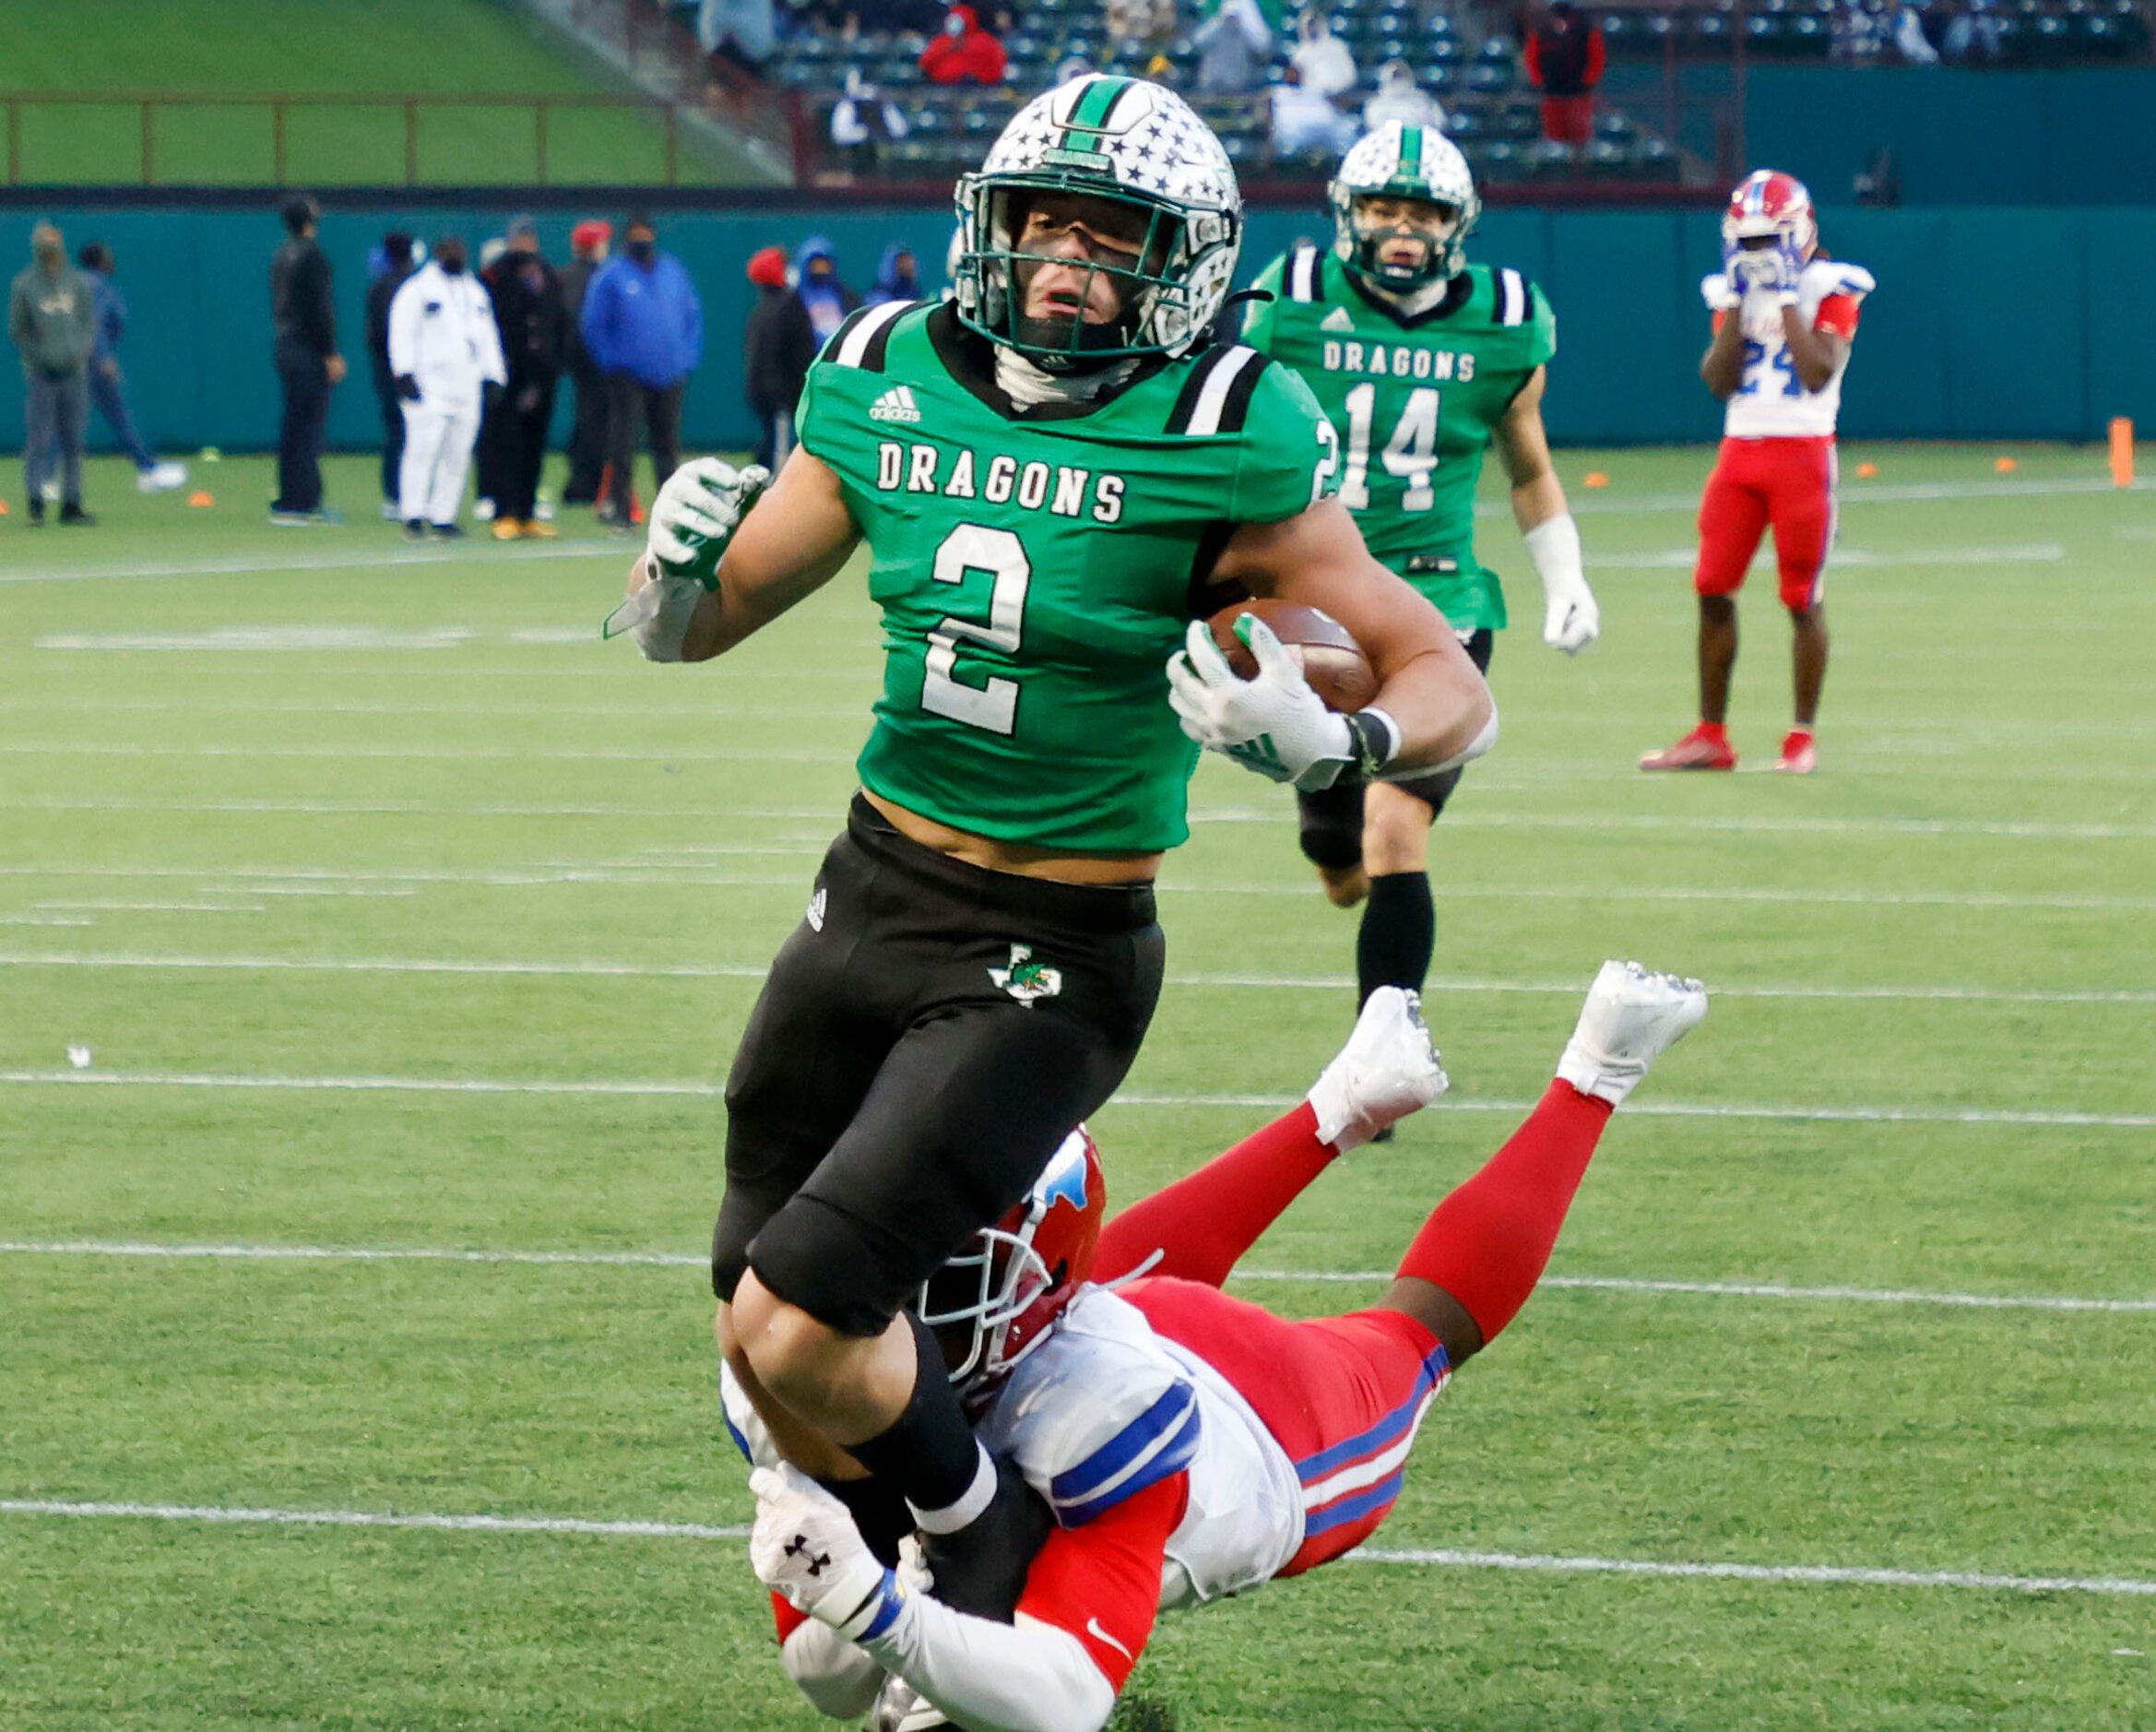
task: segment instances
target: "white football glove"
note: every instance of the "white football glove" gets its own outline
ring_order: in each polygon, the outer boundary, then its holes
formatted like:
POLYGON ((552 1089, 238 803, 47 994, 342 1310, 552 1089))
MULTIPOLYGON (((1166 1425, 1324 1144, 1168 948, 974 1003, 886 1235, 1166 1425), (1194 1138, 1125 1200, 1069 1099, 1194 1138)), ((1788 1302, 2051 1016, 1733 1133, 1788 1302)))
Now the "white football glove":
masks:
POLYGON ((1248 614, 1236 626, 1258 662, 1258 673, 1247 681, 1235 674, 1202 620, 1190 624, 1184 649, 1168 658, 1169 700, 1187 736, 1206 748, 1221 752, 1260 774, 1310 792, 1330 787, 1356 757, 1355 737, 1345 718, 1327 710, 1297 662, 1263 621, 1248 614))
POLYGON ((1702 298, 1709 310, 1726 314, 1735 312, 1742 307, 1745 285, 1733 259, 1724 272, 1705 277, 1700 285, 1702 298))
POLYGON ((693 579, 708 590, 717 587, 717 568, 729 540, 759 494, 771 483, 770 471, 757 464, 738 470, 719 459, 705 457, 691 461, 676 469, 657 494, 647 518, 647 552, 657 569, 669 575, 693 579))
POLYGON ((1569 513, 1560 513, 1527 531, 1523 539, 1545 589, 1546 606, 1543 637, 1546 644, 1569 655, 1576 655, 1597 639, 1600 628, 1598 604, 1583 575, 1581 545, 1575 520, 1569 513))
POLYGON ((750 1542, 751 1563, 759 1580, 799 1609, 852 1641, 886 1627, 905 1599, 906 1590, 895 1574, 873 1557, 845 1504, 791 1465, 776 1469, 758 1468, 749 1480, 759 1505, 750 1542))

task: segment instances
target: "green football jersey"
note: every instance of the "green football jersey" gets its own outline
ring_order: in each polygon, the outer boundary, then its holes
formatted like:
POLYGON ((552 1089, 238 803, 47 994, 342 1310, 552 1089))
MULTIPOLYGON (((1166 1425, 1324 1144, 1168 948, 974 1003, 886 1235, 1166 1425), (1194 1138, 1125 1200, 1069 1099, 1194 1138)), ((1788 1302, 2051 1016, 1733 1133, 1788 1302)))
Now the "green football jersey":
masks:
POLYGON ((1475 555, 1474 510, 1484 457, 1495 428, 1534 371, 1555 353, 1555 319, 1546 298, 1518 271, 1470 264, 1438 303, 1419 315, 1403 316, 1360 285, 1330 252, 1305 245, 1272 263, 1257 280, 1273 300, 1253 303, 1244 340, 1300 374, 1333 421, 1344 451, 1339 495, 1354 513, 1373 556, 1418 587, 1461 630, 1504 627, 1507 618, 1500 581, 1475 555))
POLYGON ((1229 524, 1278 521, 1304 511, 1332 479, 1332 431, 1302 380, 1240 344, 1141 362, 1128 382, 1093 402, 1017 407, 995 385, 990 344, 962 327, 951 307, 890 304, 862 310, 834 334, 812 368, 797 414, 800 444, 834 470, 871 552, 870 592, 882 610, 885 680, 858 769, 868 789, 935 820, 983 836, 1079 852, 1163 850, 1187 837, 1186 790, 1198 754, 1168 706, 1166 666, 1193 616, 1195 594, 1229 524))

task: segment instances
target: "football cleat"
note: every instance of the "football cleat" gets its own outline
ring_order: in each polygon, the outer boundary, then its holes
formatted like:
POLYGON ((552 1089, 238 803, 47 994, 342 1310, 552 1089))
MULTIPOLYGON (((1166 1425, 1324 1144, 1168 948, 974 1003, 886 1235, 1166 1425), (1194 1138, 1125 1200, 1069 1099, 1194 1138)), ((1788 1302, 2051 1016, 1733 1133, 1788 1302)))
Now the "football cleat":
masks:
POLYGON ((173 461, 160 461, 148 469, 138 470, 136 482, 138 492, 152 493, 172 491, 184 484, 187 477, 186 466, 173 461))
POLYGON ((504 541, 520 539, 523 527, 520 521, 511 517, 497 516, 492 519, 492 534, 494 540, 504 541))
POLYGON ((1609 960, 1603 965, 1588 994, 1573 1035, 1558 1064, 1556 1076, 1583 1093, 1619 1106, 1658 1057, 1703 1018, 1709 1006, 1705 988, 1695 979, 1648 970, 1638 963, 1609 960))
POLYGON ((1818 762, 1817 753, 1813 736, 1809 730, 1796 729, 1786 736, 1774 768, 1779 773, 1794 775, 1808 775, 1816 772, 1818 762))
POLYGON ((1450 1085, 1420 1014, 1418 995, 1400 988, 1385 986, 1371 993, 1347 1042, 1309 1092, 1320 1138, 1344 1153, 1375 1138, 1443 1093, 1450 1085))
POLYGON ((1738 760, 1735 750, 1724 738, 1718 740, 1708 736, 1703 725, 1696 728, 1670 747, 1642 754, 1639 767, 1646 771, 1705 770, 1715 771, 1733 771, 1738 760))
POLYGON ((931 1732, 932 1728, 949 1727, 953 1723, 901 1678, 891 1676, 877 1695, 871 1721, 871 1732, 931 1732))

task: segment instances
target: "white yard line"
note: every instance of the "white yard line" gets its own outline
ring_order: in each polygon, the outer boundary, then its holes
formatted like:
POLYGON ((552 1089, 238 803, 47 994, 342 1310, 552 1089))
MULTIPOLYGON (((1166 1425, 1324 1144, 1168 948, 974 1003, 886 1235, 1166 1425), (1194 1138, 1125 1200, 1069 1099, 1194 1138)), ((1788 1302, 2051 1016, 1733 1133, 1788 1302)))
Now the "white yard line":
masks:
POLYGON ((625 550, 620 541, 565 540, 497 552, 481 547, 411 548, 386 543, 373 549, 355 548, 309 552, 297 549, 283 556, 253 558, 34 568, 0 574, 0 583, 16 584, 174 578, 396 567, 476 564, 504 567, 531 561, 619 556, 625 550))
MULTIPOLYGON (((0 1069, 0 1085, 297 1091, 302 1092, 722 1098, 724 1084, 685 1080, 435 1077, 385 1074, 307 1075, 191 1072, 108 1072, 92 1070, 0 1069)), ((1653 1101, 1627 1106, 1628 1116, 1886 1123, 1952 1123, 1968 1125, 2121 1129, 2156 1129, 2156 1113, 1972 1108, 1926 1108, 1863 1104, 1797 1104, 1653 1101)), ((1297 1102, 1301 1097, 1270 1094, 1140 1093, 1118 1094, 1108 1108, 1226 1108, 1278 1111, 1297 1102)), ((1533 1109, 1534 1101, 1451 1097, 1438 1113, 1483 1112, 1520 1115, 1533 1109)))
MULTIPOLYGON (((2156 1580, 2100 1576, 2030 1576, 1971 1571, 1922 1572, 1872 1567, 1646 1560, 1437 1549, 1363 1548, 1346 1554, 1345 1561, 1380 1565, 1721 1580, 1796 1585, 1836 1585, 2116 1596, 2156 1596, 2156 1580)), ((403 1529, 480 1533, 735 1542, 747 1538, 746 1527, 659 1521, 240 1507, 27 1499, 0 1499, 0 1514, 48 1519, 143 1520, 214 1524, 403 1529)))
MULTIPOLYGON (((1834 567, 1855 566, 1882 569, 1938 566, 1960 568, 2019 563, 2058 563, 2067 557, 2066 548, 2055 542, 1951 548, 1919 548, 1898 553, 1878 552, 1854 546, 1835 546, 1830 562, 1834 567)), ((1693 570, 1699 557, 1696 544, 1642 552, 1596 552, 1591 559, 1594 570, 1693 570)), ((1755 560, 1757 569, 1771 568, 1771 558, 1755 560)), ((1927 595, 1923 605, 1935 605, 1927 595)))
MULTIPOLYGON (((707 1255, 646 1251, 586 1251, 444 1247, 380 1247, 84 1240, 0 1241, 0 1255, 263 1262, 436 1263, 548 1266, 707 1267, 707 1255)), ((1986 1310, 2156 1315, 2156 1298, 2124 1299, 2053 1295, 2017 1295, 1879 1287, 1545 1274, 1538 1285, 1556 1289, 1986 1310)), ((1234 1279, 1253 1283, 1380 1285, 1392 1278, 1387 1270, 1289 1270, 1250 1268, 1236 1270, 1234 1279)))
POLYGON ((265 911, 262 904, 230 901, 209 902, 102 899, 77 900, 41 900, 35 906, 43 910, 76 912, 124 911, 215 913, 259 913, 265 911))
POLYGON ((294 745, 167 745, 102 742, 17 741, 0 743, 0 754, 61 762, 70 757, 185 758, 228 760, 430 761, 656 763, 668 762, 853 764, 858 754, 855 751, 772 747, 695 748, 667 741, 631 747, 587 748, 440 746, 294 745))
MULTIPOLYGON (((2138 478, 2127 490, 2117 490, 2109 480, 2093 476, 2042 479, 1891 483, 1855 480, 1852 475, 1838 489, 1837 504, 1843 516, 1866 504, 1972 501, 2013 497, 2045 497, 2156 490, 2156 478, 2138 478)), ((1620 492, 1581 493, 1570 501, 1576 516, 1654 515, 1666 512, 1696 513, 1700 501, 1698 490, 1629 497, 1620 492)), ((1510 517, 1510 507, 1499 500, 1477 503, 1476 516, 1510 517)), ((1700 452, 1700 482, 1712 466, 1712 453, 1700 452)))
MULTIPOLYGON (((0 967, 464 975, 468 976, 723 979, 762 979, 769 966, 750 964, 649 964, 603 959, 566 960, 160 955, 134 953, 81 954, 0 952, 0 967)), ((1770 1000, 2126 1005, 2156 1003, 2156 989, 1997 989, 1954 984, 1716 985, 1716 996, 1770 1000)), ((1351 977, 1327 974, 1274 974, 1201 971, 1169 976, 1168 984, 1180 989, 1338 991, 1353 988, 1351 977)), ((1580 997, 1586 984, 1581 979, 1523 980, 1437 978, 1425 984, 1425 994, 1510 994, 1580 997)), ((257 889, 252 894, 280 894, 273 889, 257 889)), ((80 921, 31 923, 88 925, 80 921)))

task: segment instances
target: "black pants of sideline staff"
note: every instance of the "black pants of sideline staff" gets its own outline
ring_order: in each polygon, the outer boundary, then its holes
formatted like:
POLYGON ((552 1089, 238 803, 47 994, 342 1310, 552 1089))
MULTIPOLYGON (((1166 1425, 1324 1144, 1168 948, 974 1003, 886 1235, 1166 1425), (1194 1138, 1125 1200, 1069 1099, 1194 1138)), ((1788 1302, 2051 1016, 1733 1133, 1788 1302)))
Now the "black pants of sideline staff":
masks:
POLYGON ((406 434, 406 423, 393 377, 385 370, 377 368, 374 373, 374 388, 382 421, 384 442, 380 466, 381 499, 389 505, 401 506, 401 464, 406 434))
POLYGON ((681 382, 663 389, 648 386, 626 372, 609 374, 608 459, 610 469, 608 500, 622 523, 629 520, 633 494, 632 473, 640 431, 647 433, 654 467, 654 494, 666 482, 679 464, 679 429, 686 384, 681 382))
POLYGON ((323 492, 320 460, 331 390, 324 356, 280 344, 274 356, 284 399, 278 436, 278 493, 270 508, 278 513, 314 513, 322 509, 323 492))

